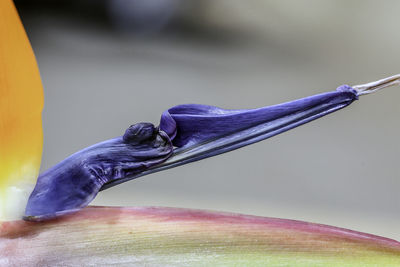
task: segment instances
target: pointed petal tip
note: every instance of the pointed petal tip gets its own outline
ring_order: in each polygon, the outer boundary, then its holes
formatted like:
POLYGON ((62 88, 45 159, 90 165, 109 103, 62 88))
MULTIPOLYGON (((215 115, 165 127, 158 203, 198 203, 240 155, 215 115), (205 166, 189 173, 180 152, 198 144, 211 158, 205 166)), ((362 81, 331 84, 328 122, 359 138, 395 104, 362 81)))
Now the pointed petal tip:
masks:
POLYGON ((41 80, 35 57, 24 29, 12 0, 0 0, 0 7, 0 133, 0 219, 5 220, 20 218, 23 212, 27 198, 25 192, 30 185, 34 186, 40 167, 42 148, 42 130, 41 113, 43 106, 43 92, 41 80))

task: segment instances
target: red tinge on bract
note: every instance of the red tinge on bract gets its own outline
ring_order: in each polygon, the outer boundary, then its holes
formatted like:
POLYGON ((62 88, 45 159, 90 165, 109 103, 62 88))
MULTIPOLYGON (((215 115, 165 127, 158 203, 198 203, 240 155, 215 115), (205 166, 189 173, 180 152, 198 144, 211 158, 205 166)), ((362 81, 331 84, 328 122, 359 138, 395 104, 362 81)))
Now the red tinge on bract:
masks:
POLYGON ((126 266, 400 266, 400 243, 394 240, 335 227, 298 221, 186 209, 151 207, 118 208, 114 207, 88 207, 79 212, 52 220, 38 223, 21 221, 7 222, 0 225, 0 266, 80 266, 84 265, 99 266, 121 265, 126 266))

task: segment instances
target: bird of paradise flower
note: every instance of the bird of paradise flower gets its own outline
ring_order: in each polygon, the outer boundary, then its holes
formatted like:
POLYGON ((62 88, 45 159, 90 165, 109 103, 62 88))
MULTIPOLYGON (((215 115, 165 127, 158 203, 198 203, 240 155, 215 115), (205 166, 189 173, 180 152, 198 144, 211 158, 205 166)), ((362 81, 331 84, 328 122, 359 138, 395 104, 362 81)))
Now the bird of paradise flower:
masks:
POLYGON ((186 105, 175 107, 163 113, 159 128, 145 122, 129 127, 123 136, 98 144, 75 154, 40 175, 25 212, 25 219, 41 222, 20 221, 28 198, 38 176, 42 146, 41 112, 43 103, 43 96, 39 73, 32 50, 11 0, 2 0, 0 4, 0 225, 0 266, 235 266, 400 266, 400 243, 394 240, 335 227, 298 221, 205 211, 169 208, 145 207, 86 207, 99 191, 134 178, 223 153, 270 137, 345 107, 362 95, 399 83, 399 75, 361 86, 341 86, 335 91, 275 106, 251 110, 225 110, 214 107, 199 105, 186 105), (78 171, 78 175, 71 175, 78 165, 87 167, 78 171), (125 152, 126 161, 121 160, 120 153, 125 152))

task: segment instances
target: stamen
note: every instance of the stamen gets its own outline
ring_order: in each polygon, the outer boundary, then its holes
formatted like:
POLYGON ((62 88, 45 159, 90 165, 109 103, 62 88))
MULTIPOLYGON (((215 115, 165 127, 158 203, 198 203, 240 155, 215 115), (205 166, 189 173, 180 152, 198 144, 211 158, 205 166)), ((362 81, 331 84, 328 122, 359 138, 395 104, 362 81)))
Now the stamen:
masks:
POLYGON ((357 92, 359 96, 368 94, 373 93, 382 89, 388 87, 396 85, 400 85, 400 74, 398 74, 393 76, 389 77, 376 81, 360 85, 351 86, 357 91, 357 92))

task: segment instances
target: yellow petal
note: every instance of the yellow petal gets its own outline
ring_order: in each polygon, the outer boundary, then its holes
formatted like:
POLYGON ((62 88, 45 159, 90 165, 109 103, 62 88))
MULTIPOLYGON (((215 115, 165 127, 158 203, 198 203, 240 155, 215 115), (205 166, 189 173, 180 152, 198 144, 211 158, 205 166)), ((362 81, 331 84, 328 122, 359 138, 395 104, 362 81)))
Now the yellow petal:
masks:
POLYGON ((0 0, 0 7, 0 220, 7 220, 20 217, 26 204, 26 200, 36 180, 40 165, 42 149, 42 134, 41 113, 43 105, 43 91, 39 72, 33 52, 12 0, 0 0))

